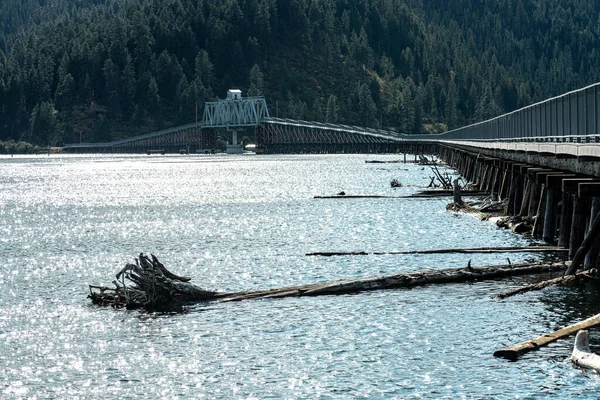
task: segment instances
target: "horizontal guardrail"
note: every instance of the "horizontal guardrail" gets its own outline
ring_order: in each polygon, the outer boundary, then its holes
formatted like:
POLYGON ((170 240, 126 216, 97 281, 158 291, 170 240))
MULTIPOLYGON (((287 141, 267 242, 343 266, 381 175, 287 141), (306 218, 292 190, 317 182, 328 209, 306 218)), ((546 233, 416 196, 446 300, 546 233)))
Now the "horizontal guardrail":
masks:
POLYGON ((567 141, 574 140, 597 141, 596 136, 600 135, 600 82, 580 89, 537 103, 491 119, 440 134, 410 136, 415 139, 460 140, 508 141, 567 141))

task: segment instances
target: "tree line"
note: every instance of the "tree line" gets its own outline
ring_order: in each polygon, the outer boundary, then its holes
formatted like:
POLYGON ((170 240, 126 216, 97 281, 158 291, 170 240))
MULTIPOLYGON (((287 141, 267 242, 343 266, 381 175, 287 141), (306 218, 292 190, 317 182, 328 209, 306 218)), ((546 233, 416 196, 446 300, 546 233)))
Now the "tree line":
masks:
POLYGON ((266 95, 272 116, 385 128, 410 133, 442 131, 489 118, 598 81, 600 60, 597 45, 600 33, 600 4, 594 1, 538 0, 427 1, 415 0, 221 0, 26 0, 0 3, 0 140, 24 140, 41 145, 80 141, 100 142, 194 121, 205 101, 223 97, 229 88, 241 88, 245 95, 266 95))

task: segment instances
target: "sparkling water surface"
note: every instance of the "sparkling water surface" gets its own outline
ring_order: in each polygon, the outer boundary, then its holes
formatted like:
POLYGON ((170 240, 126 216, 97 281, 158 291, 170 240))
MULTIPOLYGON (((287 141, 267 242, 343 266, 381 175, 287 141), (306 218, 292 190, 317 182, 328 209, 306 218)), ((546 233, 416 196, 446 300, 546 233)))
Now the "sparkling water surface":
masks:
MULTIPOLYGON (((506 398, 600 398, 598 374, 574 368, 568 360, 573 340, 563 340, 513 363, 492 357, 494 350, 539 336, 600 311, 600 297, 594 289, 549 288, 503 300, 492 299, 494 294, 523 284, 527 278, 374 292, 352 295, 197 304, 184 313, 149 313, 94 307, 86 297, 89 283, 110 285, 116 272, 141 252, 155 254, 172 272, 193 277, 193 282, 204 288, 225 291, 260 289, 419 270, 465 266, 470 258, 473 265, 507 264, 507 254, 463 254, 306 257, 306 253, 322 251, 379 251, 525 245, 529 240, 468 215, 457 215, 444 211, 449 199, 366 198, 362 199, 317 199, 313 196, 339 193, 399 196, 410 194, 429 183, 430 168, 411 164, 365 164, 366 160, 397 160, 398 155, 242 156, 48 156, 0 157, 0 398, 132 398, 281 399, 506 398), (393 177, 403 182, 403 188, 390 188, 393 177)), ((511 263, 541 259, 541 255, 509 254, 511 263)), ((600 336, 592 334, 592 345, 600 336)))

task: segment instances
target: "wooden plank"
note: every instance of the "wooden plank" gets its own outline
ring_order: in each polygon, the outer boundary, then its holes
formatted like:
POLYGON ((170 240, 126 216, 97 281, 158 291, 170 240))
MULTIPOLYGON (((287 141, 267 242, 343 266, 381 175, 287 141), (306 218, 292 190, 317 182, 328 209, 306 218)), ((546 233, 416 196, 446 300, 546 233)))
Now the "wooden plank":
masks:
POLYGON ((326 257, 337 256, 349 256, 372 255, 398 255, 421 254, 436 254, 459 253, 506 253, 529 252, 536 253, 553 252, 564 253, 568 252, 568 249, 552 246, 512 246, 510 247, 489 247, 469 248, 447 249, 413 250, 380 252, 368 252, 364 251, 356 252, 317 252, 307 253, 306 256, 322 256, 326 257))
POLYGON ((581 198, 587 198, 600 197, 600 182, 580 182, 578 185, 578 196, 581 198))
POLYGON ((545 184, 546 182, 546 176, 551 174, 555 174, 558 172, 556 171, 549 171, 551 172, 545 171, 540 171, 535 173, 537 182, 541 184, 545 184))
POLYGON ((600 325, 600 314, 599 314, 585 320, 563 328, 551 333, 545 334, 534 339, 509 347, 496 351, 493 355, 497 357, 505 358, 514 361, 518 360, 518 357, 531 351, 547 345, 560 339, 574 334, 583 329, 587 329, 595 326, 600 325))
POLYGON ((561 188, 562 186, 562 181, 565 179, 571 178, 575 178, 577 174, 560 173, 556 173, 558 174, 550 174, 546 176, 546 185, 550 187, 556 187, 561 188))
POLYGON ((579 183, 589 182, 593 182, 599 180, 596 178, 567 178, 562 181, 562 190, 565 192, 572 194, 577 194, 578 192, 578 187, 579 183))

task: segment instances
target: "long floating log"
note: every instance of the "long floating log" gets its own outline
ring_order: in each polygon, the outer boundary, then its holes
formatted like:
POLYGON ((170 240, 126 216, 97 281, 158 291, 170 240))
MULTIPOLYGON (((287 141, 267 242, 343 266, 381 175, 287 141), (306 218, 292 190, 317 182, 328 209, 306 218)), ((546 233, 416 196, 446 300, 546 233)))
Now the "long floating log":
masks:
POLYGON ((530 291, 539 290, 556 284, 565 285, 572 284, 572 283, 592 280, 594 279, 598 279, 595 274, 597 270, 580 272, 574 275, 568 275, 557 277, 556 278, 535 283, 518 288, 508 290, 493 297, 503 299, 515 295, 525 293, 530 291))
POLYGON ((577 334, 575 339, 573 351, 570 360, 576 365, 581 367, 594 369, 596 370, 600 370, 600 356, 591 352, 589 346, 589 332, 586 330, 580 330, 577 334))
POLYGON ((518 357, 533 350, 536 350, 560 339, 574 334, 580 330, 584 329, 588 329, 595 326, 600 325, 600 314, 595 315, 595 316, 558 330, 554 332, 540 336, 532 340, 499 350, 494 353, 494 356, 508 359, 512 361, 517 361, 518 357))
POLYGON ((513 246, 509 247, 485 247, 473 248, 451 249, 412 250, 400 251, 376 252, 367 252, 363 251, 359 252, 317 252, 307 253, 306 256, 321 256, 325 257, 340 256, 382 255, 397 255, 420 254, 434 254, 457 253, 510 253, 523 252, 542 253, 547 252, 568 253, 568 249, 554 246, 513 246))
POLYGON ((331 195, 329 196, 314 196, 315 199, 347 199, 368 198, 407 198, 411 196, 398 196, 376 195, 331 195))
POLYGON ((327 283, 288 287, 276 289, 216 295, 222 300, 233 301, 260 298, 302 296, 333 295, 356 293, 367 291, 390 289, 409 288, 432 284, 456 283, 504 278, 505 277, 538 273, 562 271, 567 267, 562 262, 552 264, 530 263, 495 266, 475 267, 435 270, 430 270, 392 275, 345 280, 327 283))
POLYGON ((118 307, 155 309, 178 306, 186 303, 202 301, 235 301, 248 299, 302 296, 335 295, 387 289, 409 288, 431 284, 455 283, 503 278, 509 276, 561 271, 567 267, 564 263, 543 264, 539 263, 531 263, 495 266, 420 271, 416 272, 313 284, 266 290, 229 293, 209 291, 194 285, 173 274, 168 273, 176 278, 169 278, 162 272, 164 268, 153 255, 151 259, 141 254, 134 264, 127 264, 117 275, 117 280, 113 280, 114 288, 90 285, 90 297, 94 304, 118 307))
MULTIPOLYGON (((420 191, 411 195, 401 196, 375 195, 319 195, 312 197, 315 199, 346 199, 369 198, 394 198, 398 199, 415 198, 427 198, 446 197, 450 197, 454 195, 452 190, 433 190, 429 191, 420 191)), ((465 191, 461 191, 461 195, 466 196, 481 196, 488 195, 488 193, 483 191, 465 191)))

